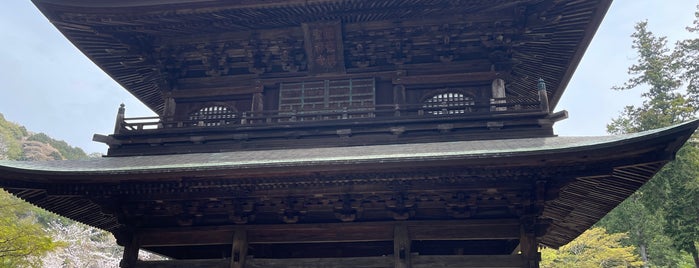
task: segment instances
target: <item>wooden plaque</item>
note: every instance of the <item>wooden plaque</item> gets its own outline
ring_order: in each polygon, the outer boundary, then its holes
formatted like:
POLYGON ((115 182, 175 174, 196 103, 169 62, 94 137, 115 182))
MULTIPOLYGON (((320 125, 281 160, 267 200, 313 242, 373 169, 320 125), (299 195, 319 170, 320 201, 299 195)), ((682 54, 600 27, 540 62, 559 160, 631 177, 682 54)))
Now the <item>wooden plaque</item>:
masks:
POLYGON ((341 21, 335 21, 333 22, 306 23, 302 24, 304 32, 305 49, 309 60, 308 65, 310 74, 329 73, 345 73, 342 37, 341 21))

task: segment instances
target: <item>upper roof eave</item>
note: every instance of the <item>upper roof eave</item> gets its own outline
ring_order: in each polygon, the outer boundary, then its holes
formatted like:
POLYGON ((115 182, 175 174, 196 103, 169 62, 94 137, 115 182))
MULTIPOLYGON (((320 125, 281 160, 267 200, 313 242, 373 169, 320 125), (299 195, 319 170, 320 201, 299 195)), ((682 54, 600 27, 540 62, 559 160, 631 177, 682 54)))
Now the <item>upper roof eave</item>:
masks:
MULTIPOLYGON (((250 8, 274 8, 298 5, 310 5, 343 2, 335 0, 291 1, 274 0, 266 1, 240 0, 227 2, 203 0, 92 1, 83 0, 32 0, 57 28, 87 56, 115 80, 155 112, 161 115, 164 105, 164 99, 161 92, 169 89, 167 79, 162 77, 155 80, 151 78, 162 76, 157 65, 139 66, 120 66, 121 62, 112 55, 105 56, 102 50, 94 51, 92 40, 84 45, 70 32, 73 27, 88 27, 84 30, 90 33, 97 27, 108 25, 112 16, 143 14, 143 18, 136 18, 133 24, 143 20, 150 20, 150 15, 165 11, 169 14, 176 14, 178 20, 189 14, 195 17, 207 16, 212 10, 250 8), (90 21, 70 20, 64 21, 63 14, 79 14, 81 11, 86 15, 102 15, 107 16, 105 20, 90 21), (147 70, 159 70, 154 73, 142 73, 147 70)), ((536 44, 522 54, 535 60, 516 70, 521 79, 512 83, 512 89, 521 92, 536 89, 536 79, 541 77, 551 83, 549 88, 551 108, 555 108, 593 36, 609 7, 611 0, 591 0, 590 10, 578 11, 572 15, 562 11, 570 3, 558 3, 558 12, 562 12, 564 21, 569 15, 573 21, 575 31, 583 33, 573 39, 579 43, 573 48, 566 40, 562 46, 554 42, 547 45, 536 44), (593 14, 585 22, 583 27, 577 16, 579 12, 593 14), (553 55, 540 52, 564 46, 553 55), (558 66, 550 70, 546 69, 554 65, 558 66), (544 64, 549 67, 540 68, 544 64), (560 53, 567 54, 562 57, 560 53)), ((537 6, 543 1, 520 0, 511 2, 537 6)), ((118 44, 117 40, 110 37, 99 37, 105 39, 103 44, 118 44)), ((113 26, 133 26, 131 22, 121 21, 113 26)), ((143 54, 131 51, 126 61, 143 54)), ((532 38, 526 35, 522 39, 532 38)), ((567 37, 556 40, 571 39, 567 37)), ((114 50, 124 49, 118 47, 114 50)), ((540 32, 533 35, 539 36, 540 32)))
POLYGON ((233 170, 237 173, 253 172, 258 173, 275 169, 337 167, 350 165, 377 164, 387 166, 398 163, 426 163, 460 161, 460 165, 468 167, 470 162, 485 162, 499 163, 491 159, 555 155, 569 155, 627 147, 631 147, 657 140, 675 140, 668 143, 666 151, 675 152, 691 135, 699 125, 699 119, 669 127, 632 134, 612 136, 586 137, 555 137, 499 140, 487 140, 365 146, 232 152, 118 157, 108 157, 99 159, 33 162, 23 161, 0 161, 0 178, 10 179, 16 175, 32 177, 31 173, 56 176, 116 176, 134 174, 172 174, 208 171, 229 171, 233 170))

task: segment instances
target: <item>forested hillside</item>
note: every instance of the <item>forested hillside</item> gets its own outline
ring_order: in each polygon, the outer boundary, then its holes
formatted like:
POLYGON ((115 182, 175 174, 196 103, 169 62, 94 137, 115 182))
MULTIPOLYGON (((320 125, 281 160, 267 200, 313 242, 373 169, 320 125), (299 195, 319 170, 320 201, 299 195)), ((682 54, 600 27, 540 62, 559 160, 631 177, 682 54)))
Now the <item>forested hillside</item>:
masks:
MULTIPOLYGON (((4 191, 0 190, 0 267, 85 267, 89 268, 106 267, 117 267, 121 256, 121 248, 117 246, 111 234, 74 222, 33 206, 16 198, 4 191)), ((43 133, 33 133, 22 126, 8 121, 0 113, 0 160, 31 161, 48 161, 74 159, 85 159, 89 157, 82 149, 70 146, 66 142, 56 140, 43 133)))
POLYGON ((33 133, 27 130, 23 126, 7 121, 1 113, 0 116, 0 160, 11 160, 32 161, 53 160, 84 159, 89 157, 82 149, 68 145, 65 141, 59 141, 51 138, 47 135, 43 133, 33 133))

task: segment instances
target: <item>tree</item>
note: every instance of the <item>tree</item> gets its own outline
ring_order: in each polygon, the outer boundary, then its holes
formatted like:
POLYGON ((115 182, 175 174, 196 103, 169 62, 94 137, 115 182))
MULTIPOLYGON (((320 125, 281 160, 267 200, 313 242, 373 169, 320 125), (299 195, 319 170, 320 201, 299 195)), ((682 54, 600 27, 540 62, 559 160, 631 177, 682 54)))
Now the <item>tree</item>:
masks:
MULTIPOLYGON (((657 37, 647 29, 647 22, 637 23, 632 47, 637 50, 638 58, 637 63, 628 68, 631 76, 624 85, 614 89, 623 90, 644 88, 642 95, 644 101, 639 107, 627 106, 620 116, 608 125, 608 131, 615 134, 636 132, 673 125, 694 118, 699 108, 699 63, 697 55, 699 51, 699 39, 680 41, 672 51, 667 46, 666 37, 657 37)), ((684 250, 692 255, 695 267, 699 267, 699 254, 696 246, 699 239, 699 192, 696 186, 699 182, 699 155, 697 145, 690 142, 677 153, 677 160, 670 163, 628 200, 615 209, 602 221, 602 225, 628 231, 631 240, 640 249, 642 257, 649 256, 644 252, 662 251, 661 245, 654 249, 648 247, 651 241, 666 241, 678 250, 684 250), (661 235, 654 228, 643 228, 649 221, 661 227, 661 235), (635 221, 636 218, 646 219, 646 222, 635 221), (627 212, 636 213, 641 215, 630 216, 627 212), (663 235, 670 239, 663 239, 663 235)), ((644 258, 646 264, 653 262, 653 258, 644 258)), ((692 32, 699 28, 696 20, 694 28, 689 28, 692 32)))
POLYGON ((0 160, 6 160, 4 159, 15 160, 19 160, 22 156, 22 148, 20 139, 28 134, 25 128, 11 122, 6 121, 3 115, 0 113, 0 160))
POLYGON ((546 268, 569 267, 578 267, 582 268, 591 267, 600 267, 604 268, 621 267, 641 267, 643 264, 638 255, 635 254, 633 246, 623 246, 620 241, 627 236, 622 233, 608 234, 604 228, 597 227, 593 227, 582 234, 577 238, 566 245, 556 250, 548 248, 544 248, 541 252, 542 256, 541 267, 546 268))
POLYGON ((114 238, 108 233, 95 228, 76 223, 67 223, 60 221, 54 221, 48 224, 55 239, 67 245, 48 254, 43 259, 44 263, 44 267, 53 268, 68 268, 79 267, 83 268, 118 267, 123 250, 121 247, 117 246, 114 238))
POLYGON ((27 209, 27 204, 11 196, 5 192, 0 190, 0 267, 42 267, 42 262, 41 258, 47 253, 63 245, 64 244, 55 242, 42 226, 37 223, 31 211, 27 209))

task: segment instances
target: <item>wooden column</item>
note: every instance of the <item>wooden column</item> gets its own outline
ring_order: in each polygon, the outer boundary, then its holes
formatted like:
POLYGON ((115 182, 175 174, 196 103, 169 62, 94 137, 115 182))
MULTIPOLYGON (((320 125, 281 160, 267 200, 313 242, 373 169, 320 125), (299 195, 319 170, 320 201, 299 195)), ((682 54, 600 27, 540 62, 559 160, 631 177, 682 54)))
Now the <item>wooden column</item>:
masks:
POLYGON ((168 122, 173 121, 175 115, 176 109, 176 104, 175 100, 172 96, 172 92, 165 92, 164 95, 164 100, 163 117, 164 121, 168 122))
POLYGON ((394 252, 395 268, 410 268, 411 266, 410 256, 411 252, 411 240, 409 236, 408 229, 406 224, 399 224, 394 227, 394 252))
POLYGON ((240 228, 235 230, 232 248, 231 257, 230 268, 241 268, 245 267, 245 261, 247 253, 248 248, 247 237, 247 230, 240 228))
POLYGON ((114 130, 114 134, 118 134, 120 133, 124 122, 125 114, 125 106, 122 102, 120 105, 116 119, 114 130))
POLYGON ((406 91, 405 86, 401 85, 395 85, 393 88, 393 98, 394 104, 397 104, 402 105, 406 103, 406 91))
MULTIPOLYGON (((497 78, 498 79, 494 79, 491 86, 492 90, 492 97, 491 104, 504 104, 506 101, 503 99, 507 97, 506 96, 505 82, 503 79, 497 78)), ((495 105, 491 106, 491 111, 503 111, 507 110, 507 107, 497 106, 498 105, 495 105)))
POLYGON ((537 86, 541 110, 545 112, 550 112, 549 101, 548 102, 547 90, 545 82, 541 77, 538 81, 537 86))
POLYGON ((137 235, 131 235, 131 238, 125 243, 124 248, 123 256, 121 261, 119 267, 124 268, 135 268, 138 261, 138 255, 140 247, 140 241, 137 235))
POLYGON ((257 112, 262 112, 264 109, 264 99, 262 93, 264 90, 264 85, 261 80, 256 80, 255 83, 255 93, 252 94, 252 97, 251 112, 253 112, 253 117, 258 116, 257 112))
POLYGON ((520 227, 520 243, 519 247, 521 252, 522 258, 522 268, 539 268, 540 255, 538 251, 538 244, 535 227, 536 217, 525 216, 522 220, 520 227))
POLYGON ((254 114, 256 112, 260 112, 264 110, 264 104, 263 97, 261 93, 254 93, 252 97, 252 105, 251 110, 253 113, 254 114))

